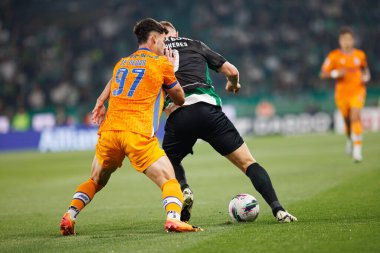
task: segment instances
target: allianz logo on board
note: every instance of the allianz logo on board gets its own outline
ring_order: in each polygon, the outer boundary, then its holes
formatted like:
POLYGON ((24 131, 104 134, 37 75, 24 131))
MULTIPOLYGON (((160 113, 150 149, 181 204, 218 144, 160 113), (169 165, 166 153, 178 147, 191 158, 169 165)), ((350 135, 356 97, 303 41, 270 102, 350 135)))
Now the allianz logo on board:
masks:
POLYGON ((60 128, 47 129, 42 132, 38 147, 41 152, 51 152, 68 151, 89 150, 93 150, 97 142, 98 137, 97 133, 97 129, 77 129, 73 127, 62 127, 60 128))

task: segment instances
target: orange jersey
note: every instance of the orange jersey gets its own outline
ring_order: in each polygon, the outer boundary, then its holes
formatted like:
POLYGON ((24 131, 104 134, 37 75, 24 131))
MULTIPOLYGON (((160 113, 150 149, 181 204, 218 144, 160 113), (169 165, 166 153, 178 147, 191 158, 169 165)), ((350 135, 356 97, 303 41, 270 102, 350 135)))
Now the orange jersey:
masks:
POLYGON ((174 74, 174 69, 172 65, 165 57, 157 55, 145 48, 141 48, 129 56, 120 60, 116 65, 113 71, 111 82, 110 96, 108 109, 105 120, 100 127, 99 132, 103 131, 112 130, 131 131, 149 137, 153 136, 157 130, 160 116, 162 111, 164 99, 164 92, 162 88, 169 89, 173 87, 177 84, 177 80, 174 74))
POLYGON ((349 95, 365 89, 364 81, 363 83, 362 78, 362 69, 367 67, 367 62, 365 53, 361 50, 355 49, 354 48, 352 53, 348 54, 344 53, 341 49, 336 49, 329 53, 322 67, 322 71, 328 74, 330 74, 332 70, 339 70, 343 69, 347 71, 344 76, 336 80, 336 86, 335 91, 339 94, 349 95))

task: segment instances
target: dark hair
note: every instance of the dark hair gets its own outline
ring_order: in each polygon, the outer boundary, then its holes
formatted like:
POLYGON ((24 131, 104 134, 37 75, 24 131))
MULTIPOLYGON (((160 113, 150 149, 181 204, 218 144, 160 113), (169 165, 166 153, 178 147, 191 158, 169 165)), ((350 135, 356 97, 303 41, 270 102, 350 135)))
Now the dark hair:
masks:
POLYGON ((158 34, 168 33, 168 30, 162 25, 157 21, 151 18, 148 18, 138 21, 134 27, 133 31, 137 38, 138 42, 138 44, 141 44, 147 42, 150 32, 154 31, 160 33, 158 34))
POLYGON ((354 35, 353 31, 350 27, 346 26, 344 26, 340 28, 339 32, 339 36, 346 34, 351 34, 353 37, 354 35))
POLYGON ((174 29, 175 31, 176 29, 172 23, 168 21, 160 21, 160 24, 164 26, 165 27, 170 27, 174 29))

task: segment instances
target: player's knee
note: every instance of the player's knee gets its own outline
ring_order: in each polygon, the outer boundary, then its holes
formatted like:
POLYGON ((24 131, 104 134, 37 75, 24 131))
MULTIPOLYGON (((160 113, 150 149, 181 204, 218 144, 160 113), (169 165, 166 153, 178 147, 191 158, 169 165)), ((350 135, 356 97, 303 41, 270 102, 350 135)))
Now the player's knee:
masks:
POLYGON ((145 170, 144 173, 147 176, 154 182, 161 187, 162 184, 168 180, 175 178, 174 171, 172 166, 169 160, 166 157, 162 157, 154 163, 145 170))
POLYGON ((352 122, 359 121, 360 119, 360 110, 358 109, 353 109, 350 114, 350 121, 352 122))
POLYGON ((245 172, 248 167, 249 166, 257 161, 255 161, 255 160, 249 151, 248 147, 245 144, 240 147, 240 148, 236 150, 232 153, 226 156, 227 158, 241 170, 244 172, 245 172))
POLYGON ((110 168, 94 167, 90 178, 96 183, 102 186, 105 186, 107 183, 112 174, 117 168, 110 168))

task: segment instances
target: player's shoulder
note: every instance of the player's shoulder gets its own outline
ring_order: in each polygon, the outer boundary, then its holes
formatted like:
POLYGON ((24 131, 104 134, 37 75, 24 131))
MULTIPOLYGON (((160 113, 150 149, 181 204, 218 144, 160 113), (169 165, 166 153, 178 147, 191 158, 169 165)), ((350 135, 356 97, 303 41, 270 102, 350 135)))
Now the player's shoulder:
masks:
POLYGON ((145 62, 145 64, 150 66, 152 69, 154 66, 158 66, 160 65, 162 61, 165 57, 157 55, 157 54, 149 50, 142 50, 140 54, 138 55, 138 59, 145 62))
POLYGON ((156 66, 157 68, 162 70, 169 69, 173 68, 172 63, 165 57, 167 56, 158 56, 158 60, 156 66))
POLYGON ((354 54, 358 56, 365 56, 366 55, 364 51, 360 49, 355 48, 354 50, 354 54))
POLYGON ((329 56, 332 57, 336 57, 342 55, 342 53, 341 49, 337 48, 335 49, 331 51, 330 50, 329 56))
POLYGON ((123 57, 119 59, 116 63, 114 67, 114 69, 116 69, 124 66, 125 64, 126 66, 127 60, 128 57, 123 57))
POLYGON ((169 62, 167 58, 164 56, 158 56, 157 60, 158 60, 161 65, 161 63, 165 63, 169 62))

